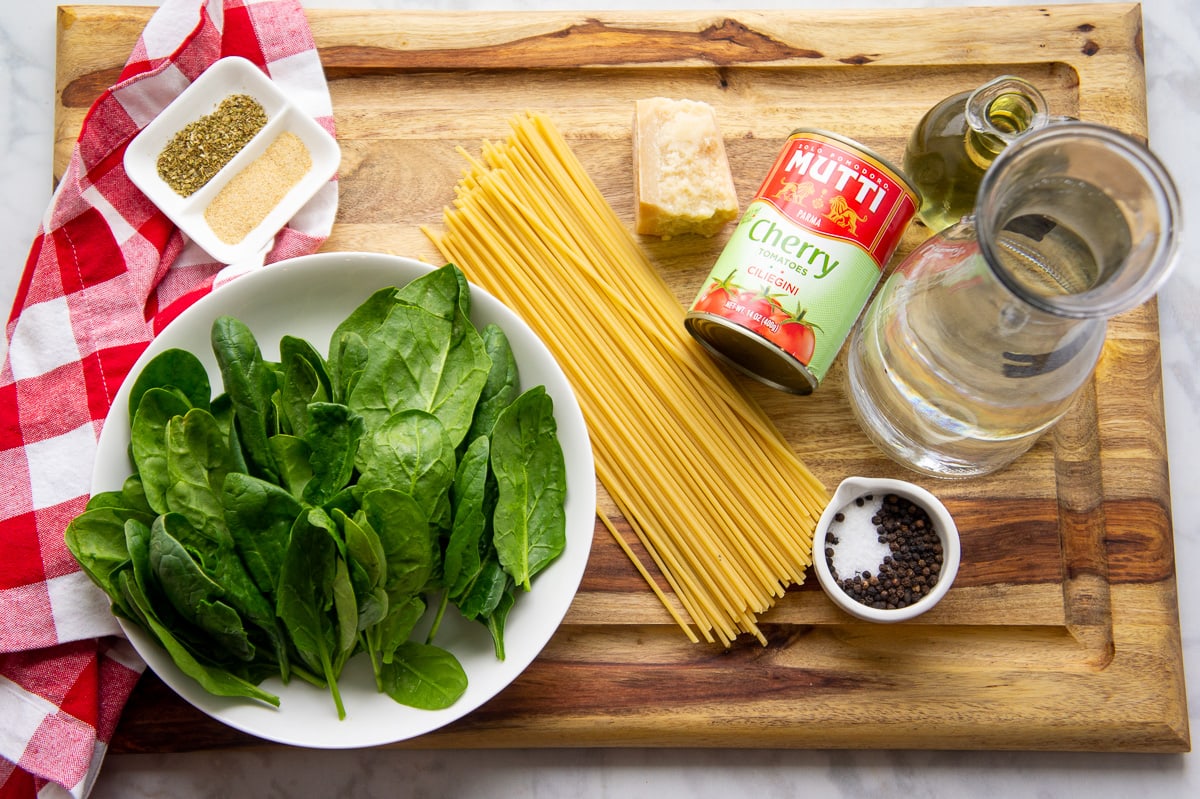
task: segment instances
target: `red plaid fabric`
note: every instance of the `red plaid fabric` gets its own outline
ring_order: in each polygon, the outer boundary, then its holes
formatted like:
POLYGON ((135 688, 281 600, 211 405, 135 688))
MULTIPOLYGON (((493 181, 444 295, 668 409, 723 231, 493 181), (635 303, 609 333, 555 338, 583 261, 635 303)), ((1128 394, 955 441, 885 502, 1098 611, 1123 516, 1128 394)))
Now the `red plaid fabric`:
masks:
MULTIPOLYGON (((249 267, 221 265, 189 242, 129 181, 121 163, 127 143, 197 76, 221 56, 240 55, 258 64, 306 111, 333 133, 332 107, 322 69, 302 7, 294 0, 165 0, 144 30, 120 78, 90 109, 69 165, 32 246, 6 330, 9 350, 0 375, 0 720, 0 797, 87 796, 126 700, 145 666, 120 634, 105 597, 80 570, 64 544, 63 529, 86 504, 97 439, 114 394, 137 357, 157 332, 189 304, 249 267)), ((266 262, 314 252, 329 234, 337 206, 337 181, 332 181, 280 232, 266 262)))

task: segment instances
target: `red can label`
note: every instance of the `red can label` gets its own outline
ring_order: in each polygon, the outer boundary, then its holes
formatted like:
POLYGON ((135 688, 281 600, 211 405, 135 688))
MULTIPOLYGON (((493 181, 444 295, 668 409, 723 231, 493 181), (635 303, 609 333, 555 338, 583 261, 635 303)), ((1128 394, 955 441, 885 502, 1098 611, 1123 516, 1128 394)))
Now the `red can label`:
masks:
POLYGON ((876 158, 820 134, 807 132, 792 135, 758 191, 755 199, 768 202, 797 224, 820 234, 854 243, 867 252, 881 270, 894 252, 917 208, 917 196, 904 180, 876 158))

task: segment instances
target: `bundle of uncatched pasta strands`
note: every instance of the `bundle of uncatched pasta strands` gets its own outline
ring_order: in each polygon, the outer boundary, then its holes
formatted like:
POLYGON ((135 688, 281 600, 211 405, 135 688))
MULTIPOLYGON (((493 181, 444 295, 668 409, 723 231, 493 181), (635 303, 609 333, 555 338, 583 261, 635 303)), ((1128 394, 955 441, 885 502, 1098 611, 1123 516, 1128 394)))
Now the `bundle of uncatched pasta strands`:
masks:
POLYGON ((512 119, 513 134, 503 143, 484 142, 479 160, 462 151, 469 162, 441 231, 424 230, 445 258, 521 315, 551 348, 574 387, 592 438, 597 475, 690 618, 678 615, 645 566, 606 517, 602 520, 691 640, 719 641, 727 646, 742 632, 767 642, 755 621, 793 584, 801 583, 810 561, 813 529, 829 498, 825 488, 801 462, 757 405, 739 390, 683 328, 679 302, 621 222, 552 123, 542 115, 529 113, 512 119))

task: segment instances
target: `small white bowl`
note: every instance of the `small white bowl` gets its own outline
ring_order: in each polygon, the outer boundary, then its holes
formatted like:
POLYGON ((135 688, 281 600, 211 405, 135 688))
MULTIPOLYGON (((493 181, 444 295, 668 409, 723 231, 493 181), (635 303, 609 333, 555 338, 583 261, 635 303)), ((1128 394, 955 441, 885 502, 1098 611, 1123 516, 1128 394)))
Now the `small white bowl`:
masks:
POLYGON ((337 141, 310 116, 299 109, 270 78, 249 60, 239 57, 226 57, 215 62, 175 99, 130 142, 124 157, 124 167, 130 179, 170 220, 218 262, 228 264, 245 263, 265 249, 281 228, 334 176, 340 163, 341 153, 337 141), (180 129, 215 111, 223 99, 234 94, 250 95, 262 106, 268 119, 264 127, 206 184, 188 197, 181 196, 158 174, 157 157, 180 129), (220 238, 205 219, 205 209, 228 182, 261 155, 276 138, 287 131, 296 135, 308 150, 312 164, 301 180, 266 214, 260 223, 237 243, 228 243, 220 238))
POLYGON ((858 618, 874 622, 889 623, 911 620, 935 606, 949 589, 956 576, 960 560, 960 544, 958 530, 952 517, 940 500, 926 490, 912 483, 895 479, 858 477, 854 476, 842 481, 820 519, 815 532, 813 546, 813 560, 819 583, 833 602, 841 609, 858 618), (879 609, 863 604, 844 592, 832 575, 825 554, 827 536, 835 516, 858 498, 870 494, 878 501, 888 494, 895 494, 919 505, 926 510, 941 540, 943 551, 943 561, 938 578, 932 590, 916 602, 903 608, 879 609))

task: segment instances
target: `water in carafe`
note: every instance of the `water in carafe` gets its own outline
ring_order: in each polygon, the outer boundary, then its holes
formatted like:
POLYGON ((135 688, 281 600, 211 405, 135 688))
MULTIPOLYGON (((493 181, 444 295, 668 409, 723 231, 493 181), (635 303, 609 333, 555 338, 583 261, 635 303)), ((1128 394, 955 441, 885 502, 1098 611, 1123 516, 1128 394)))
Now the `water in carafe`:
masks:
POLYGON ((920 246, 887 279, 854 331, 848 350, 849 393, 854 414, 870 438, 892 457, 919 471, 942 476, 966 476, 996 471, 1023 453, 1068 410, 1079 389, 1090 376, 1103 348, 1107 319, 1149 299, 1173 266, 1179 206, 1172 183, 1159 162, 1142 145, 1112 130, 1087 123, 1062 122, 1028 135, 1002 154, 982 185, 976 213, 920 246))

